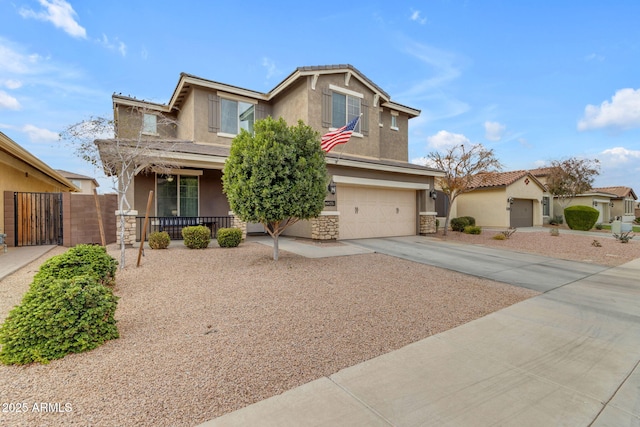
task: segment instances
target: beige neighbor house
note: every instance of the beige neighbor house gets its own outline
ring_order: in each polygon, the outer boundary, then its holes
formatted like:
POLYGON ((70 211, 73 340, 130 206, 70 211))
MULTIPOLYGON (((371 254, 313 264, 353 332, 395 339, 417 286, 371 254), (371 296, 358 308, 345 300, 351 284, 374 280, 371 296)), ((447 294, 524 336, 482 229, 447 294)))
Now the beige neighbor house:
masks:
MULTIPOLYGON (((0 200, 0 233, 9 235, 7 239, 11 247, 14 240, 13 232, 16 215, 23 212, 17 212, 15 208, 16 197, 20 197, 21 203, 24 195, 25 209, 31 205, 30 198, 27 202, 27 193, 47 193, 77 192, 79 190, 74 185, 60 174, 23 148, 6 135, 0 131, 0 192, 2 196, 0 200)), ((55 200, 51 200, 52 206, 59 203, 55 200)), ((39 196, 39 200, 44 197, 39 196)))
POLYGON ((79 189, 82 194, 93 194, 95 190, 100 186, 96 179, 91 177, 71 172, 65 170, 57 169, 56 171, 68 180, 75 186, 79 189))
POLYGON ((637 196, 632 188, 621 186, 616 186, 612 187, 605 187, 593 188, 592 191, 614 195, 609 198, 609 220, 619 219, 623 222, 633 222, 636 216, 635 213, 635 208, 637 196))
POLYGON ((521 170, 491 174, 491 178, 483 180, 480 176, 476 176, 472 182, 473 190, 458 196, 455 202, 455 209, 450 217, 470 216, 475 217, 477 226, 486 227, 511 228, 538 226, 543 225, 543 212, 548 200, 544 200, 545 186, 528 171, 521 170))
MULTIPOLYGON (((176 166, 171 170, 137 174, 126 196, 133 206, 138 238, 150 190, 154 193, 149 231, 163 229, 179 240, 181 227, 193 224, 205 224, 213 228, 239 226, 250 231, 263 229, 251 224, 242 224, 231 212, 221 184, 222 171, 233 139, 242 128, 252 132, 254 121, 267 117, 283 118, 291 125, 301 120, 323 134, 341 127, 360 114, 361 118, 348 144, 338 146, 325 157, 331 182, 327 190, 324 210, 318 218, 298 223, 286 231, 290 235, 323 240, 423 234, 435 232, 434 202, 429 193, 433 190, 434 178, 443 175, 442 171, 408 163, 408 122, 420 114, 419 110, 392 101, 389 94, 351 65, 299 67, 270 91, 263 93, 182 73, 167 104, 157 104, 119 95, 112 96, 117 139, 136 137, 124 129, 143 129, 145 141, 157 155, 176 166), (161 126, 165 117, 175 120, 178 126, 161 126)), ((97 140, 98 147, 115 144, 116 140, 97 140)))

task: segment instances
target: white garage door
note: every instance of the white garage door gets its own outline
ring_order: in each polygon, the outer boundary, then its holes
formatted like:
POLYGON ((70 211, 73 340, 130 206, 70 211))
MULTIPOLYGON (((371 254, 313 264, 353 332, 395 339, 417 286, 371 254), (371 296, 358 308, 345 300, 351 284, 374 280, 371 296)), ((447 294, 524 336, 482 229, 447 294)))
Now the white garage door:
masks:
POLYGON ((416 190, 377 188, 371 187, 343 185, 337 184, 337 208, 340 213, 339 226, 339 235, 340 239, 399 236, 416 234, 416 190))

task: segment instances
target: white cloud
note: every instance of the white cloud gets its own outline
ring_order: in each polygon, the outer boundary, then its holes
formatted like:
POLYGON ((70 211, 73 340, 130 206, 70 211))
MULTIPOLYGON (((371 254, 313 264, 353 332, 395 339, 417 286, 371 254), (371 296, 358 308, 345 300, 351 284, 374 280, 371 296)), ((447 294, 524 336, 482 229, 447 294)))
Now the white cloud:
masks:
POLYGON ((13 90, 18 89, 21 87, 22 87, 22 82, 18 80, 12 79, 8 79, 3 82, 4 86, 8 88, 13 90))
POLYGON ((7 93, 3 91, 0 90, 0 110, 5 109, 14 110, 18 110, 22 107, 21 106, 19 102, 16 98, 11 96, 7 93))
POLYGON ((428 146, 437 150, 444 149, 452 147, 456 145, 465 144, 471 144, 470 140, 462 134, 451 133, 442 129, 438 133, 427 138, 428 146))
POLYGON ((96 41, 106 48, 113 51, 117 50, 124 58, 126 56, 127 48, 125 42, 119 41, 117 37, 113 42, 108 38, 106 34, 103 34, 101 39, 99 39, 96 41))
POLYGON ((603 101, 600 106, 588 105, 585 108, 584 118, 578 122, 578 130, 583 131, 593 129, 611 127, 609 128, 627 129, 640 127, 640 89, 625 88, 617 91, 610 101, 603 101))
POLYGON ((613 147, 615 148, 606 149, 600 153, 600 158, 602 162, 611 165, 617 165, 626 164, 631 162, 636 163, 640 160, 640 150, 630 150, 626 148, 622 147, 613 147))
POLYGON ((3 72, 17 74, 32 74, 37 68, 41 61, 42 57, 36 54, 24 54, 19 52, 19 47, 13 44, 0 36, 0 71, 3 72))
POLYGON ((262 66, 266 68, 267 72, 266 78, 269 79, 279 74, 280 72, 277 68, 274 61, 269 58, 263 56, 262 61, 262 66))
POLYGON ((86 30, 76 22, 76 13, 70 4, 63 0, 39 0, 40 5, 47 9, 37 12, 23 7, 19 12, 23 18, 32 18, 50 22, 56 27, 61 29, 71 36, 78 38, 86 38, 86 30))
POLYGON ((51 142, 59 140, 59 134, 55 132, 45 129, 34 126, 29 124, 30 125, 25 125, 21 130, 26 133, 31 142, 51 142))
POLYGON ((424 25, 427 21, 427 19, 426 18, 421 16, 421 11, 417 10, 412 10, 412 13, 409 19, 422 25, 424 25))
POLYGON ((485 139, 492 141, 500 141, 502 138, 506 129, 506 126, 501 124, 498 122, 493 122, 487 121, 484 123, 485 133, 485 139))

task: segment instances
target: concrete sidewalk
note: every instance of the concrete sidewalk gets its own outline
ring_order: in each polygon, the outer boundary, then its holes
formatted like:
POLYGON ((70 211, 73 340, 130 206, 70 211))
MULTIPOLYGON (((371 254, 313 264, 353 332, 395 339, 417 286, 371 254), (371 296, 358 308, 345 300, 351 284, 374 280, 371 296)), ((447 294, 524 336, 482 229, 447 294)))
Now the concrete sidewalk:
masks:
POLYGON ((7 253, 0 253, 0 281, 19 269, 29 264, 56 247, 55 245, 48 245, 44 246, 9 247, 7 253))
POLYGON ((398 350, 348 368, 203 424, 207 427, 222 426, 582 426, 640 426, 640 258, 624 265, 600 271, 456 328, 409 345, 398 350))

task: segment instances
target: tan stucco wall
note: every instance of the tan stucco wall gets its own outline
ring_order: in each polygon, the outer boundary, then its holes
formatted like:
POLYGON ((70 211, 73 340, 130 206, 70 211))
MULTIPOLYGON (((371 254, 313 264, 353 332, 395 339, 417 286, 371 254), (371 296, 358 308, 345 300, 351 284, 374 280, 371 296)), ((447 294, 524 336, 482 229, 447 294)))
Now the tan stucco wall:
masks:
MULTIPOLYGON (((128 138, 137 140, 143 125, 143 118, 144 110, 125 106, 118 106, 116 115, 117 121, 117 130, 119 138, 128 138)), ((173 123, 163 123, 159 119, 157 126, 158 135, 144 135, 144 139, 159 139, 176 138, 178 126, 173 123)), ((166 116, 169 120, 177 121, 178 118, 168 113, 166 116)), ((149 110, 148 113, 158 114, 160 116, 156 111, 149 110)))
POLYGON ((198 124, 195 121, 195 113, 196 109, 194 106, 196 96, 199 91, 190 90, 185 99, 182 107, 178 114, 178 120, 177 139, 190 141, 197 140, 196 135, 196 130, 199 130, 198 124))
MULTIPOLYGON (((4 152, 0 150, 0 167, 1 171, 0 182, 0 195, 5 191, 18 192, 63 192, 68 190, 57 184, 41 172, 27 164, 16 159, 4 152)), ((4 232, 5 228, 4 223, 4 215, 0 215, 0 232, 4 232)), ((4 212, 4 199, 0 197, 0 213, 4 212)))
POLYGON ((272 114, 275 119, 282 117, 290 126, 296 124, 298 120, 302 120, 307 124, 319 130, 319 122, 316 127, 314 120, 309 119, 313 117, 322 117, 319 115, 311 114, 309 108, 313 103, 306 94, 314 91, 308 91, 307 79, 300 79, 295 85, 287 89, 284 93, 280 94, 272 104, 272 114))

